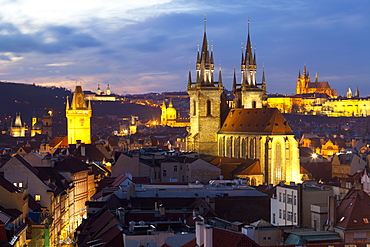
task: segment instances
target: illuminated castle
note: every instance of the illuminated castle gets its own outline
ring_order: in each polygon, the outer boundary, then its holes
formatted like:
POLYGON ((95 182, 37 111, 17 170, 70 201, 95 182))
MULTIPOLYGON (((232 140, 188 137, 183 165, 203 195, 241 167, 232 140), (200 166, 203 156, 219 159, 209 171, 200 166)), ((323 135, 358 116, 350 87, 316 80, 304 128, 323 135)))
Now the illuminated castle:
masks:
POLYGON ((316 74, 314 83, 310 81, 310 77, 305 65, 302 76, 299 72, 295 95, 289 95, 273 94, 269 95, 267 100, 269 107, 274 107, 279 109, 283 113, 285 113, 319 115, 326 115, 332 117, 353 117, 351 116, 362 117, 370 116, 370 98, 361 98, 359 95, 359 90, 357 87, 355 93, 352 93, 350 86, 348 89, 344 97, 339 97, 336 91, 332 89, 327 81, 319 82, 317 72, 316 74))
POLYGON ((316 94, 320 93, 325 94, 330 98, 336 98, 337 96, 337 92, 331 88, 328 82, 326 81, 319 82, 318 77, 318 73, 316 73, 315 80, 314 82, 311 82, 310 76, 306 69, 306 66, 304 66, 303 74, 301 75, 299 71, 298 79, 296 87, 296 95, 311 94, 316 94))
POLYGON ((188 93, 190 97, 190 123, 189 134, 187 138, 187 150, 197 151, 201 155, 208 155, 235 158, 245 158, 255 161, 254 166, 248 176, 256 184, 276 184, 282 181, 300 181, 300 172, 298 144, 291 129, 278 109, 265 107, 266 93, 265 75, 263 71, 262 76, 262 82, 258 83, 256 79, 257 66, 255 53, 253 55, 248 24, 248 35, 245 51, 242 55, 241 70, 241 82, 237 83, 235 71, 233 87, 235 109, 228 110, 222 82, 221 69, 216 82, 213 78, 214 66, 213 52, 208 50, 206 27, 204 27, 204 33, 202 47, 197 55, 196 70, 196 81, 192 82, 190 70, 188 82, 188 93))
POLYGON ((68 140, 68 144, 76 144, 79 140, 79 142, 87 144, 91 144, 91 136, 90 123, 90 119, 92 115, 92 110, 90 100, 87 107, 81 85, 76 85, 71 104, 70 105, 67 97, 66 107, 67 129, 68 140))

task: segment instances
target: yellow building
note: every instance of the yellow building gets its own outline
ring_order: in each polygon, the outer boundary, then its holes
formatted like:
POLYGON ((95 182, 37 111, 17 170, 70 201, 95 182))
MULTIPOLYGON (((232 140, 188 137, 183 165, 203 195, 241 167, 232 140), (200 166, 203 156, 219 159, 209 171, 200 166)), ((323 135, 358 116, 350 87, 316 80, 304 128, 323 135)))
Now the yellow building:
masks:
POLYGON ((91 144, 91 136, 90 123, 90 119, 92 115, 92 110, 90 100, 87 107, 86 102, 84 96, 81 85, 76 85, 75 92, 74 92, 71 104, 70 105, 67 97, 66 108, 67 126, 68 144, 75 144, 79 141, 86 144, 91 144))
POLYGON ((160 124, 164 126, 166 125, 172 127, 186 127, 190 125, 189 119, 181 119, 177 118, 177 111, 173 106, 172 99, 170 99, 170 102, 168 107, 166 106, 165 99, 163 102, 161 106, 161 120, 160 124))
POLYGON ((308 71, 306 70, 306 66, 304 66, 303 74, 301 75, 299 71, 298 80, 296 86, 296 93, 297 95, 314 93, 322 93, 326 94, 331 98, 336 98, 337 96, 337 92, 331 88, 328 82, 327 81, 319 82, 318 77, 318 73, 316 73, 315 80, 314 82, 311 82, 310 76, 308 71))

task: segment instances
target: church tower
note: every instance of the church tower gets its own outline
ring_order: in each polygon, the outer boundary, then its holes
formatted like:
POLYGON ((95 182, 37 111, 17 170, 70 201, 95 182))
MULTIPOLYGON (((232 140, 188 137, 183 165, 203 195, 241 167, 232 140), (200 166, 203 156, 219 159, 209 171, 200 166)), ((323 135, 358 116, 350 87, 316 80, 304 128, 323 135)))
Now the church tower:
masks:
POLYGON ((70 105, 67 97, 66 108, 67 126, 68 144, 75 144, 79 141, 86 144, 91 144, 91 136, 90 123, 90 119, 92 115, 92 110, 90 100, 87 107, 86 102, 84 96, 81 85, 76 85, 71 104, 70 105))
MULTIPOLYGON (((306 65, 304 65, 304 68, 302 76, 300 72, 299 71, 298 78, 298 79, 296 87, 296 94, 303 94, 308 93, 307 89, 310 82, 310 76, 306 69, 306 65)), ((318 74, 315 79, 317 83, 318 79, 318 74)))
POLYGON ((248 109, 253 108, 262 108, 264 99, 266 94, 264 75, 261 83, 257 83, 256 76, 257 68, 256 57, 256 53, 252 51, 252 48, 250 36, 250 23, 248 20, 248 32, 247 41, 245 49, 245 53, 242 53, 241 66, 241 72, 242 76, 240 84, 236 83, 236 76, 234 72, 233 89, 235 101, 234 102, 235 108, 244 108, 248 109))
POLYGON ((222 115, 222 96, 223 90, 221 71, 219 72, 218 81, 215 81, 213 76, 214 66, 213 51, 210 51, 207 39, 206 28, 206 19, 204 19, 204 30, 202 46, 200 52, 198 49, 196 65, 196 80, 194 83, 191 78, 191 73, 189 70, 188 85, 188 89, 187 91, 190 97, 190 123, 189 134, 187 138, 187 150, 195 151, 201 154, 217 155, 217 133, 221 127, 222 115))
POLYGON ((25 137, 25 129, 26 129, 25 125, 22 121, 20 115, 20 113, 17 113, 16 116, 14 123, 13 122, 10 128, 9 127, 10 135, 10 136, 15 137, 25 137))

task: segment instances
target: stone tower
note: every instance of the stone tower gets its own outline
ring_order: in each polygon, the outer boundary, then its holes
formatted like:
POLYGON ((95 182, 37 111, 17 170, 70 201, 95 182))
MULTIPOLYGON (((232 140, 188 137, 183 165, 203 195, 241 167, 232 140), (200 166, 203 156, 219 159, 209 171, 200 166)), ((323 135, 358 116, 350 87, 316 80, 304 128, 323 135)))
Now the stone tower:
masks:
POLYGON ((222 115, 222 106, 223 102, 222 95, 224 91, 222 83, 221 69, 219 73, 218 81, 215 81, 213 76, 214 66, 213 52, 209 50, 206 31, 206 19, 204 19, 204 30, 202 46, 200 51, 198 50, 196 65, 196 81, 192 83, 191 74, 189 70, 188 85, 188 89, 187 91, 190 97, 190 123, 189 134, 187 138, 187 150, 195 151, 200 154, 217 155, 217 133, 221 127, 222 115))
POLYGON ((68 144, 75 144, 79 141, 86 144, 91 144, 91 136, 90 123, 90 119, 92 115, 92 110, 90 100, 87 107, 81 85, 76 85, 75 92, 74 92, 71 104, 69 104, 69 100, 67 98, 66 106, 67 128, 68 144))
POLYGON ((234 71, 233 89, 234 99, 234 104, 235 108, 244 108, 248 109, 253 108, 261 108, 264 104, 266 96, 266 90, 265 85, 264 72, 263 71, 262 82, 258 84, 256 78, 257 67, 256 58, 256 54, 253 50, 251 43, 250 34, 250 30, 249 26, 250 22, 248 20, 248 32, 247 41, 245 49, 245 53, 246 54, 242 53, 241 66, 241 74, 242 78, 240 83, 236 83, 236 75, 234 71))

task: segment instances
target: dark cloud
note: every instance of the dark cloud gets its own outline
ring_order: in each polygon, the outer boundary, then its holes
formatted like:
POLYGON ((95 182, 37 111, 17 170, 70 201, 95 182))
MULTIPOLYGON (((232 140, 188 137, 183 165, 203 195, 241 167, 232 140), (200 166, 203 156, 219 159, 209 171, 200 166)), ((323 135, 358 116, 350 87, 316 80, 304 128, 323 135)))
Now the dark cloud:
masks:
POLYGON ((13 52, 17 53, 28 52, 39 52, 49 54, 62 53, 76 49, 101 46, 102 44, 99 40, 85 33, 81 33, 78 29, 64 26, 51 26, 34 33, 21 33, 14 25, 7 23, 2 23, 0 26, 0 52, 13 52), (48 39, 51 40, 49 43, 48 39))

